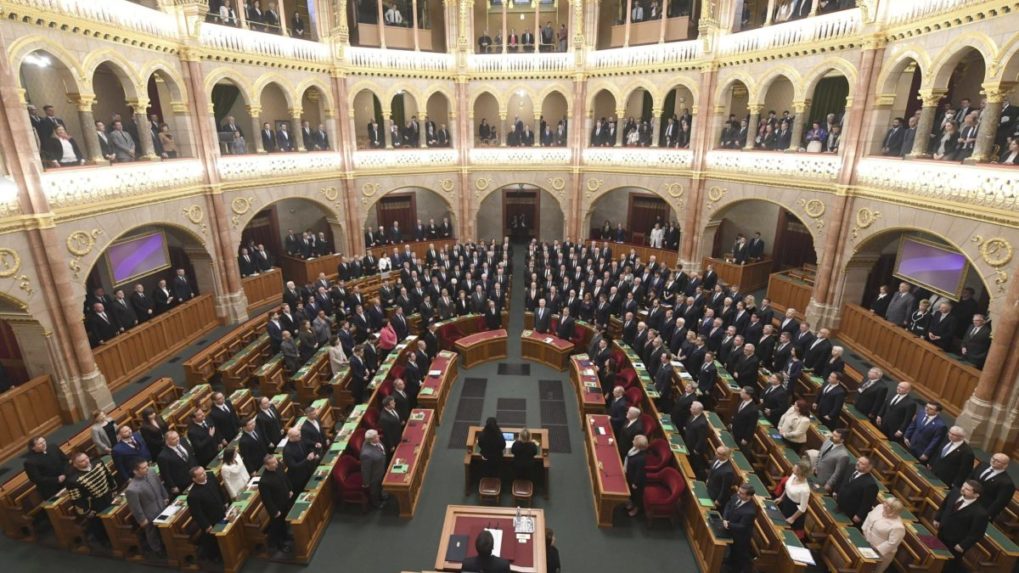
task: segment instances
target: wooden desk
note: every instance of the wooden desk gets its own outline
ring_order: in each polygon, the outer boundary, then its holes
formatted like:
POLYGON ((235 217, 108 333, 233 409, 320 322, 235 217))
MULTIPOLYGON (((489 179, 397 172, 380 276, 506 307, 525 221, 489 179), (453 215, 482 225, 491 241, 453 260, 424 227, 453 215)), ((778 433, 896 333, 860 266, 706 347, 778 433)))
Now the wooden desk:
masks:
POLYGON ((586 354, 570 356, 570 378, 577 393, 580 412, 582 416, 587 413, 594 414, 603 414, 606 410, 606 403, 598 376, 596 366, 586 354))
MULTIPOLYGON (((790 271, 774 273, 769 276, 766 296, 771 300, 772 305, 779 313, 783 313, 790 307, 795 309, 797 317, 802 320, 804 313, 811 298, 813 286, 805 281, 792 276, 790 271)), ((781 314, 775 318, 782 319, 781 314)))
POLYGON ((838 338, 846 343, 887 372, 892 378, 912 382, 914 389, 926 399, 937 399, 951 415, 958 416, 966 400, 972 395, 980 376, 980 371, 968 363, 964 363, 931 344, 898 327, 858 305, 847 304, 843 306, 842 320, 837 334, 838 338))
POLYGON ((47 434, 64 423, 72 423, 70 412, 62 412, 49 375, 44 375, 32 379, 0 395, 0 417, 4 422, 0 427, 0 460, 5 460, 17 454, 23 453, 24 443, 32 436, 47 434))
POLYGON ((595 515, 599 527, 611 527, 613 523, 613 515, 616 508, 630 500, 630 491, 610 420, 607 415, 590 414, 585 417, 585 450, 592 484, 595 515))
POLYGON ((456 354, 449 351, 440 351, 432 362, 422 383, 417 397, 420 408, 435 410, 435 424, 439 426, 450 390, 458 375, 456 354))
MULTIPOLYGON (((436 322, 436 335, 439 341, 440 348, 446 350, 454 350, 456 341, 463 337, 488 330, 482 314, 468 314, 462 316, 450 318, 443 321, 436 322)), ((508 324, 508 313, 505 309, 502 313, 502 324, 508 324)))
POLYGON ((414 409, 403 431, 401 442, 397 447, 383 481, 383 489, 397 500, 401 518, 412 518, 419 499, 430 458, 435 436, 435 419, 434 410, 414 409))
POLYGON ((524 330, 521 335, 521 353, 523 358, 541 363, 560 371, 566 371, 569 363, 569 357, 574 349, 573 343, 559 338, 552 334, 544 334, 529 330, 524 330))
POLYGON ((523 543, 519 542, 517 536, 513 534, 514 528, 513 522, 517 509, 511 508, 464 506, 450 505, 447 509, 441 533, 435 565, 435 569, 439 571, 455 572, 461 571, 461 563, 445 561, 451 536, 456 535, 467 536, 467 557, 478 554, 474 550, 474 543, 477 536, 483 529, 489 526, 501 528, 504 532, 500 554, 503 558, 511 561, 511 571, 518 573, 533 573, 544 572, 546 560, 545 520, 543 510, 539 509, 524 509, 524 515, 534 518, 534 531, 523 543))
MULTIPOLYGON (((474 481, 473 476, 474 466, 480 465, 482 460, 478 442, 478 438, 483 428, 479 426, 470 426, 466 442, 467 450, 464 457, 464 481, 465 495, 470 495, 474 481)), ((549 447, 550 443, 547 429, 536 429, 528 428, 532 439, 538 446, 539 451, 538 456, 535 460, 536 465, 540 463, 542 469, 543 495, 546 499, 549 497, 550 483, 549 477, 551 464, 549 447)), ((503 455, 504 460, 503 467, 507 467, 507 462, 513 459, 511 449, 514 442, 508 440, 503 455)), ((512 433, 517 438, 523 428, 501 427, 502 433, 512 433)))
POLYGON ((507 341, 508 333, 504 328, 497 330, 480 332, 459 338, 454 344, 456 351, 463 357, 464 367, 468 369, 485 362, 501 359, 507 357, 507 341))
POLYGON ((331 519, 334 509, 334 490, 331 480, 331 467, 320 465, 313 474, 303 492, 298 493, 286 519, 294 539, 294 548, 293 561, 306 565, 312 558, 331 519))
POLYGON ((755 262, 748 262, 742 265, 727 262, 722 259, 708 257, 703 259, 703 267, 712 264, 721 282, 731 285, 736 285, 739 291, 746 293, 765 288, 768 284, 769 278, 774 266, 773 260, 768 258, 755 262))
POLYGON ((261 273, 242 278, 242 286, 248 303, 247 310, 251 312, 271 304, 279 304, 282 299, 283 284, 282 271, 277 267, 261 273))
POLYGON ((617 243, 609 241, 596 241, 588 239, 583 244, 589 248, 596 246, 600 248, 607 244, 613 251, 613 256, 611 260, 607 259, 610 264, 614 260, 618 261, 621 255, 628 255, 631 250, 645 264, 649 262, 652 256, 656 257, 656 262, 663 265, 671 269, 676 267, 679 262, 679 254, 677 250, 667 249, 659 249, 644 245, 640 245, 632 243, 617 243))
POLYGON ((708 522, 708 518, 713 512, 710 507, 711 502, 707 495, 706 487, 703 482, 688 482, 688 486, 684 492, 681 507, 682 518, 688 538, 697 541, 689 545, 701 571, 708 572, 722 571, 722 563, 728 548, 732 543, 732 537, 717 535, 708 522), (706 504, 699 503, 701 499, 706 500, 706 504))
POLYGON ((246 387, 255 370, 259 367, 272 355, 271 345, 268 333, 264 333, 256 338, 232 357, 217 368, 220 381, 227 392, 246 387))
POLYGON ((299 401, 308 402, 319 398, 321 385, 328 383, 332 376, 328 353, 329 345, 322 345, 290 378, 290 382, 297 393, 299 401))

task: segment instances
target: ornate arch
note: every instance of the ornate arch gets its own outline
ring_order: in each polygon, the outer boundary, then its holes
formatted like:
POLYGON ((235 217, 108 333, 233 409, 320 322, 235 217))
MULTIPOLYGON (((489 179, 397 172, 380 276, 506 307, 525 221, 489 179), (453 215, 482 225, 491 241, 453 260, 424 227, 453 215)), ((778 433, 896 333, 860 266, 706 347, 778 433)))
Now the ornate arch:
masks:
POLYGON ((508 90, 506 90, 506 97, 501 112, 509 115, 509 104, 515 95, 520 96, 519 92, 523 92, 523 95, 527 97, 531 103, 532 107, 532 115, 533 115, 535 108, 540 105, 540 100, 538 98, 537 94, 532 87, 525 84, 515 84, 508 90))
POLYGON ((147 100, 147 94, 144 85, 140 83, 138 72, 135 68, 121 53, 111 49, 104 49, 90 53, 81 64, 90 82, 94 81, 94 76, 99 66, 106 64, 118 78, 125 93, 125 98, 129 101, 136 100, 140 97, 147 100))
MULTIPOLYGON (((70 94, 92 94, 91 78, 80 64, 76 57, 59 44, 40 36, 26 36, 13 41, 8 48, 8 57, 12 69, 19 73, 27 56, 37 51, 43 51, 58 60, 68 71, 67 77, 71 80, 71 85, 65 86, 70 94)), ((16 74, 20 85, 20 74, 16 74)))
MULTIPOLYGON (((749 195, 746 188, 736 191, 732 191, 713 185, 708 190, 707 196, 710 203, 704 203, 708 210, 704 223, 698 231, 701 238, 707 230, 709 224, 721 220, 725 212, 733 206, 750 201, 759 201, 773 204, 787 211, 799 220, 810 233, 817 262, 822 260, 822 251, 824 243, 823 216, 825 205, 819 201, 821 212, 815 217, 809 214, 804 217, 804 211, 809 211, 809 207, 797 209, 795 205, 789 205, 774 197, 759 195, 749 195), (716 190, 721 189, 720 197, 716 190)), ((817 199, 805 199, 804 203, 809 204, 817 199)), ((807 196, 817 196, 808 192, 807 196)))
POLYGON ((331 91, 319 78, 311 77, 298 85, 296 89, 298 100, 303 102, 303 98, 309 89, 313 88, 317 89, 322 96, 325 104, 325 110, 327 114, 332 114, 336 110, 331 91))
POLYGON ((432 193, 441 199, 448 209, 454 228, 459 218, 457 211, 458 205, 456 198, 456 189, 455 182, 450 191, 433 189, 431 186, 419 184, 406 184, 393 187, 385 191, 377 191, 380 184, 372 182, 362 182, 358 189, 362 197, 362 214, 366 218, 369 210, 373 207, 384 197, 395 192, 406 189, 422 189, 432 193))
POLYGON ((588 115, 593 114, 594 102, 597 97, 602 91, 606 91, 613 96, 615 105, 617 110, 621 101, 626 101, 622 99, 619 87, 610 81, 602 80, 589 87, 588 92, 589 94, 585 102, 586 111, 588 115))
POLYGON ((252 105, 261 105, 261 98, 264 92, 270 85, 275 84, 282 92, 288 108, 293 109, 299 106, 299 102, 295 105, 295 90, 288 80, 277 73, 267 73, 259 77, 256 81, 253 87, 253 93, 257 95, 258 102, 252 105))
POLYGON ((538 105, 540 109, 543 109, 545 100, 553 94, 556 93, 562 96, 566 104, 566 110, 568 118, 572 113, 572 98, 568 95, 563 87, 556 84, 551 84, 542 89, 542 91, 538 93, 538 105))
POLYGON ((804 100, 812 98, 817 85, 827 74, 831 70, 838 71, 847 80, 849 87, 848 98, 851 99, 855 96, 854 91, 856 85, 857 73, 856 67, 843 58, 836 57, 825 60, 804 75, 804 88, 801 96, 804 100))
POLYGON ((348 89, 348 108, 353 109, 356 97, 363 91, 367 91, 380 100, 380 104, 385 92, 384 88, 371 80, 365 79, 357 82, 348 89))
POLYGON ((596 203, 611 193, 627 188, 640 190, 654 195, 664 200, 671 210, 676 213, 677 225, 682 225, 682 210, 686 204, 686 187, 678 181, 664 182, 661 186, 654 188, 638 184, 614 185, 600 185, 600 180, 587 178, 581 187, 584 193, 581 208, 583 221, 588 221, 593 213, 596 203))
POLYGON ((157 60, 153 60, 143 66, 139 72, 141 80, 144 82, 147 90, 148 80, 155 74, 160 74, 169 80, 167 83, 175 103, 184 102, 186 99, 186 85, 182 77, 177 70, 173 69, 164 62, 157 60))
MULTIPOLYGON (((247 195, 252 191, 241 191, 229 197, 228 201, 234 220, 231 234, 231 244, 234 253, 239 252, 243 231, 259 212, 282 201, 295 199, 312 203, 322 210, 326 215, 334 217, 343 225, 344 221, 343 214, 333 202, 343 201, 340 195, 332 195, 330 190, 322 189, 322 196, 293 194, 285 196, 272 195, 267 188, 261 198, 267 198, 272 200, 259 202, 257 197, 247 195), (330 199, 331 195, 335 199, 330 199)), ((333 189, 336 193, 342 194, 341 190, 333 189)))
POLYGON ((750 75, 741 71, 737 71, 727 77, 720 83, 716 94, 715 101, 727 105, 732 98, 726 99, 725 96, 728 91, 731 96, 731 90, 737 82, 741 83, 748 91, 748 103, 752 105, 756 99, 757 87, 756 83, 750 75))
MULTIPOLYGON (((490 176, 478 175, 471 178, 470 183, 472 188, 466 191, 472 194, 472 200, 475 207, 479 209, 483 202, 495 192, 510 187, 521 184, 537 188, 551 195, 564 215, 569 211, 569 196, 565 193, 566 183, 565 178, 560 176, 548 177, 546 181, 536 180, 532 181, 520 180, 525 178, 541 175, 533 173, 515 173, 508 174, 512 181, 494 181, 490 176)), ((476 209, 471 211, 476 213, 476 209)))
POLYGON ((689 91, 691 95, 690 109, 700 104, 699 90, 699 86, 687 76, 679 75, 674 78, 668 85, 669 86, 661 91, 663 107, 666 98, 673 90, 679 87, 683 87, 689 91))
POLYGON ((422 101, 420 94, 416 89, 408 85, 394 85, 386 92, 383 104, 392 107, 392 101, 395 96, 402 94, 411 98, 414 102, 417 113, 421 112, 422 107, 420 102, 422 101))
POLYGON ((215 69, 206 76, 205 83, 205 92, 211 95, 214 86, 222 81, 227 81, 236 87, 239 91, 246 104, 250 106, 259 106, 259 103, 253 101, 252 96, 255 92, 251 83, 242 75, 236 73, 233 69, 226 67, 221 67, 215 69))
POLYGON ((788 66, 782 65, 771 69, 758 81, 759 87, 754 95, 756 96, 751 103, 763 105, 768 93, 775 81, 784 76, 791 84, 793 88, 793 96, 792 101, 798 101, 803 99, 803 83, 801 75, 794 69, 788 66))
POLYGON ((626 106, 629 102, 630 97, 639 89, 643 89, 652 96, 652 109, 656 109, 661 106, 663 99, 656 86, 651 82, 644 78, 638 78, 625 85, 622 90, 626 93, 622 100, 623 105, 626 106))
POLYGON ((876 88, 875 94, 879 96, 883 94, 894 94, 894 85, 889 85, 892 81, 897 81, 898 76, 908 66, 910 61, 916 64, 921 73, 921 77, 926 81, 927 76, 931 68, 931 62, 929 54, 919 46, 909 45, 896 53, 883 64, 875 86, 876 88))
POLYGON ((1013 37, 1002 46, 998 53, 999 57, 997 63, 997 67, 998 73, 992 76, 993 80, 1006 81, 1016 81, 1019 77, 1019 35, 1013 35, 1013 37))
POLYGON ((507 103, 499 95, 505 92, 490 84, 482 84, 471 94, 470 101, 470 108, 472 115, 476 103, 479 98, 486 93, 492 96, 496 101, 501 114, 507 103))
POLYGON ((5 305, 14 309, 20 313, 24 313, 26 317, 32 317, 28 312, 29 305, 27 301, 21 299, 0 291, 0 311, 2 311, 5 305))
POLYGON ((997 50, 993 41, 985 34, 977 32, 971 32, 959 36, 948 43, 934 59, 931 67, 932 73, 924 77, 923 85, 924 89, 947 89, 949 79, 956 65, 971 50, 977 51, 984 60, 986 77, 997 77, 997 50))
POLYGON ((421 95, 423 103, 426 108, 428 103, 433 96, 440 93, 446 99, 450 114, 455 115, 454 103, 455 101, 455 96, 446 86, 439 84, 433 84, 426 89, 421 95))

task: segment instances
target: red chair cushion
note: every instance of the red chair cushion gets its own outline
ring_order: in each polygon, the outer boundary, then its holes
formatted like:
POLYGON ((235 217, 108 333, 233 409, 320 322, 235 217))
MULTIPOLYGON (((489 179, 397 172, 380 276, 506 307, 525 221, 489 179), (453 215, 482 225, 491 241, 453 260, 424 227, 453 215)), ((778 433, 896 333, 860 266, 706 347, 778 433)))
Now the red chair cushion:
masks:
POLYGON ((631 387, 626 390, 625 394, 627 399, 631 406, 640 407, 643 400, 644 394, 640 388, 631 387))
POLYGON ((672 496, 672 492, 668 488, 658 484, 648 484, 644 490, 644 500, 645 506, 656 506, 667 505, 672 496))

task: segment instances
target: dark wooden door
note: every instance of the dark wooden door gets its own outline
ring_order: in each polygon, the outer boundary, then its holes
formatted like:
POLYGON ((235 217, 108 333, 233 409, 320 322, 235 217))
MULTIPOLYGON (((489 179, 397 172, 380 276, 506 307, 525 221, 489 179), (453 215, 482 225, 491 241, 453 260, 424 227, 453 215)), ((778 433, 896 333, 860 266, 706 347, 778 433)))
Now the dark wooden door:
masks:
POLYGON ((268 252, 276 254, 283 253, 277 220, 276 206, 274 205, 259 212, 247 225, 242 233, 241 246, 246 246, 252 243, 256 245, 263 244, 268 252))
POLYGON ((532 238, 540 237, 540 198, 537 190, 505 190, 503 194, 503 225, 502 236, 509 236, 515 241, 528 241, 532 238))
POLYGON ((384 226, 387 231, 392 228, 394 220, 399 222, 399 227, 405 239, 409 238, 413 232, 416 222, 416 208, 415 195, 405 193, 384 196, 377 204, 378 224, 384 226))
POLYGON ((646 196, 631 194, 629 198, 627 225, 631 237, 635 234, 641 234, 645 237, 649 237, 651 231, 656 221, 664 227, 667 223, 669 218, 669 207, 663 199, 655 196, 646 196))
POLYGON ((775 261, 779 270, 789 268, 798 268, 806 264, 817 264, 816 255, 811 234, 804 224, 787 210, 779 208, 779 213, 772 256, 775 261))

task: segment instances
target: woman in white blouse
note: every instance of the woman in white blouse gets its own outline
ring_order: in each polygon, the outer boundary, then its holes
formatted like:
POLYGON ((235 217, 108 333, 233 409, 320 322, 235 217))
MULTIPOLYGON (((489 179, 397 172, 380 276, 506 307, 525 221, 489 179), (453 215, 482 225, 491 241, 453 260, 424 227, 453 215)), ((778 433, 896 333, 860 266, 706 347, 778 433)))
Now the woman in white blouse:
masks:
POLYGON ((888 569, 904 537, 905 529, 901 516, 903 505, 899 500, 893 497, 888 497, 870 511, 862 526, 862 531, 866 539, 876 550, 881 556, 881 560, 876 569, 876 573, 882 573, 888 569))
POLYGON ((221 470, 223 483, 231 499, 236 500, 239 495, 246 487, 250 479, 250 476, 241 457, 235 447, 231 446, 224 449, 221 470))
POLYGON ((810 462, 806 460, 800 460, 794 465, 792 473, 785 482, 783 492, 775 501, 793 530, 803 530, 810 494, 809 476, 812 474, 810 462))
POLYGON ((810 407, 805 400, 801 399, 795 402, 780 419, 778 429, 781 436, 786 442, 799 452, 805 444, 807 431, 810 426, 810 407))
POLYGON ((348 359, 343 349, 342 344, 337 336, 333 336, 330 341, 331 344, 328 352, 331 370, 334 377, 339 372, 342 367, 348 363, 348 359))

